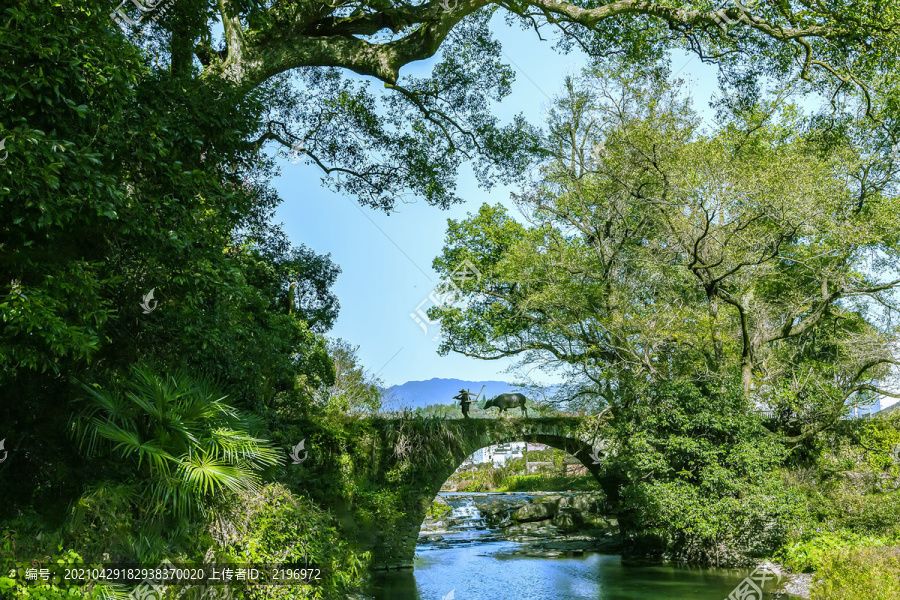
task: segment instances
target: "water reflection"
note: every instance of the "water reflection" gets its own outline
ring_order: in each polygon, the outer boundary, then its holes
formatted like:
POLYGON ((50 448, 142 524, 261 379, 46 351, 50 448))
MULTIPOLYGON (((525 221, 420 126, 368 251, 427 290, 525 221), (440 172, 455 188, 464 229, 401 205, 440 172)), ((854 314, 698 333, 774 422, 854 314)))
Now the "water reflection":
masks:
POLYGON ((580 599, 603 600, 724 600, 748 573, 733 570, 624 565, 619 556, 592 554, 581 557, 547 559, 504 556, 504 551, 517 544, 507 542, 493 542, 477 546, 458 546, 451 549, 425 551, 415 560, 415 571, 390 572, 377 578, 376 600, 440 600, 453 590, 455 600, 569 600, 580 599))

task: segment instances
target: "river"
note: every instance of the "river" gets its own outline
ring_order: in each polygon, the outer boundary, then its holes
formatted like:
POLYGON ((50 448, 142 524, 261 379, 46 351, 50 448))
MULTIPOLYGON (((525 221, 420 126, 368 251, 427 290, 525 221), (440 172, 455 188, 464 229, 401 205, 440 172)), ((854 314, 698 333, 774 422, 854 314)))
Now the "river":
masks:
MULTIPOLYGON (((437 543, 420 543, 417 547, 413 570, 383 572, 376 577, 375 600, 725 600, 748 574, 749 570, 630 565, 617 555, 586 553, 580 556, 521 556, 522 544, 498 539, 485 525, 473 503, 453 507, 452 517, 458 524, 437 543)), ((781 600, 800 600, 795 597, 781 595, 781 600)), ((763 595, 764 600, 777 598, 774 594, 763 595)), ((747 596, 747 600, 757 600, 758 596, 747 596)))

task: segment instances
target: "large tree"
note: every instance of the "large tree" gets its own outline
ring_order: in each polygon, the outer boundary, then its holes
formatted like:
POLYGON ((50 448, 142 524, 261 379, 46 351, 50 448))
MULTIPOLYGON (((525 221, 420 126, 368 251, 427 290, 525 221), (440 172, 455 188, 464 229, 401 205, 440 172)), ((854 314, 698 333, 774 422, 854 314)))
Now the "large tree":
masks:
POLYGON ((502 207, 485 205, 468 219, 450 222, 447 244, 434 267, 449 274, 461 260, 472 260, 483 276, 462 283, 467 302, 440 313, 446 337, 441 349, 489 359, 512 357, 566 369, 573 376, 574 394, 619 407, 639 400, 648 381, 738 379, 745 393, 800 421, 794 442, 836 422, 850 404, 868 401, 897 361, 897 292, 900 285, 900 233, 896 158, 872 152, 848 135, 831 141, 821 126, 778 98, 736 112, 722 103, 721 125, 707 132, 678 87, 656 73, 605 75, 571 86, 550 116, 555 158, 518 200, 527 224, 514 220, 502 207))

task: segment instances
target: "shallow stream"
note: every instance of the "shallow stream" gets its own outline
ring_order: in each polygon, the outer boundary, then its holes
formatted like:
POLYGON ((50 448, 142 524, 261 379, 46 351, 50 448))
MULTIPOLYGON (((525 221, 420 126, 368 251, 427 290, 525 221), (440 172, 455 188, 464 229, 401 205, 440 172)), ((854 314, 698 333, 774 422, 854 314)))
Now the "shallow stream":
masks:
MULTIPOLYGON (((617 555, 588 553, 578 556, 531 557, 520 555, 523 544, 497 539, 495 533, 486 528, 479 512, 471 501, 453 502, 451 534, 444 534, 441 541, 418 544, 413 570, 387 572, 377 576, 375 597, 380 600, 725 600, 748 574, 749 570, 630 565, 617 555)), ((762 595, 762 600, 775 599, 775 594, 762 595)), ((795 597, 781 595, 782 600, 800 600, 795 597)), ((760 600, 759 595, 751 595, 744 600, 760 600)))

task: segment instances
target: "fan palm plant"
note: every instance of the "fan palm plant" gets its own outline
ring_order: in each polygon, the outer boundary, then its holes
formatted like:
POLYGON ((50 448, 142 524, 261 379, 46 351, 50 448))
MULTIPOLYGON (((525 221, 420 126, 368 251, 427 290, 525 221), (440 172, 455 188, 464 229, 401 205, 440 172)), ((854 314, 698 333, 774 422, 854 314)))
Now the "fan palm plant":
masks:
POLYGON ((257 489, 262 469, 283 463, 283 457, 270 442, 253 434, 260 429, 258 419, 241 413, 225 402, 226 398, 210 381, 181 370, 162 376, 146 366, 140 365, 135 367, 122 392, 115 392, 92 386, 82 385, 87 392, 83 409, 72 424, 81 448, 91 455, 106 451, 134 466, 134 476, 132 483, 138 505, 152 517, 173 517, 178 520, 204 513, 223 492, 257 489))

